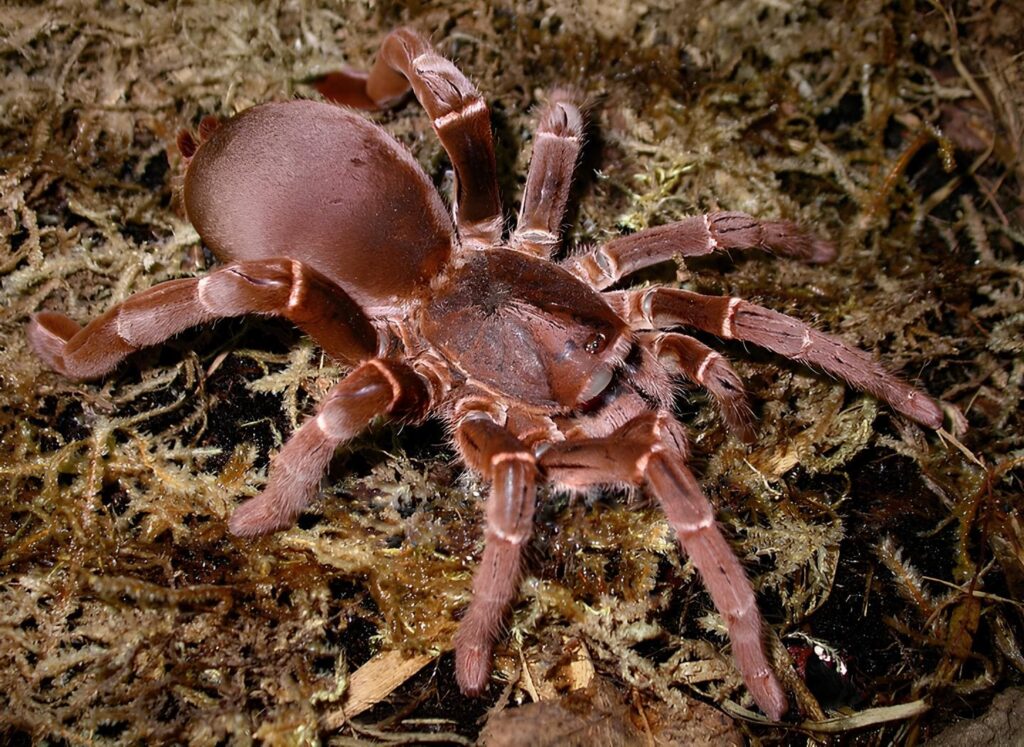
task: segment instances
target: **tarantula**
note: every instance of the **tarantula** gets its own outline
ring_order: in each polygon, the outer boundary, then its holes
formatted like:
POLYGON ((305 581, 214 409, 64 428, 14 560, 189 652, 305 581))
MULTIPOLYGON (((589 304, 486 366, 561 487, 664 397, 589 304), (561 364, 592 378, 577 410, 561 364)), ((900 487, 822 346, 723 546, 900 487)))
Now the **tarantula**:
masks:
POLYGON ((786 712, 787 699, 764 653, 761 619, 750 582, 716 523, 713 510, 689 468, 686 434, 673 415, 673 383, 679 376, 707 388, 733 431, 750 440, 751 418, 740 377, 721 355, 676 327, 753 343, 818 368, 871 393, 914 421, 937 430, 943 424, 943 409, 929 396, 890 374, 870 355, 785 315, 742 300, 656 286, 638 290, 607 290, 635 270, 676 258, 750 246, 813 263, 833 258, 833 246, 786 221, 761 221, 738 212, 715 212, 628 235, 555 262, 570 186, 584 131, 582 105, 575 93, 555 91, 541 112, 516 230, 505 241, 488 108, 479 91, 416 31, 399 28, 388 35, 369 74, 347 70, 324 77, 317 86, 335 104, 301 100, 255 106, 226 121, 204 118, 197 139, 185 132, 177 140, 186 164, 183 207, 205 243, 226 266, 203 277, 168 281, 129 298, 83 328, 58 312, 35 314, 27 333, 38 355, 57 372, 83 380, 103 376, 132 352, 218 318, 251 314, 282 315, 310 335, 333 359, 353 367, 276 455, 264 491, 235 510, 227 525, 235 535, 256 535, 288 527, 315 496, 335 449, 382 415, 409 422, 437 416, 450 428, 455 449, 467 465, 491 484, 485 511, 483 555, 473 581, 473 596, 455 637, 457 681, 466 694, 479 694, 487 684, 496 637, 520 580, 522 551, 531 536, 538 482, 576 491, 604 485, 645 486, 658 501, 727 625, 736 663, 757 705, 775 720, 786 712), (389 107, 411 89, 426 110, 455 170, 452 213, 409 152, 385 131, 352 110, 389 107))

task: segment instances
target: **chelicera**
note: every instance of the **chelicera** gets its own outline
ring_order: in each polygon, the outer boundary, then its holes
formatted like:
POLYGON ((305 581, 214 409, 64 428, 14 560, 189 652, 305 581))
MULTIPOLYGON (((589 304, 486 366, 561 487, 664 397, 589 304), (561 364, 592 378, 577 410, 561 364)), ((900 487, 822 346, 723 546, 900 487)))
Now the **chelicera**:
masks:
POLYGON ((473 596, 455 638, 458 685, 476 695, 487 686, 496 639, 520 579, 523 549, 531 536, 538 483, 578 492, 601 486, 643 486, 659 502, 728 627, 734 659, 757 705, 776 720, 787 710, 787 699, 764 653, 761 616, 745 572, 715 522, 713 510, 688 466, 687 436, 673 414, 673 383, 680 377, 704 386, 718 403, 728 426, 744 440, 752 437, 751 415, 740 378, 724 358, 680 328, 753 343, 846 380, 927 428, 941 428, 944 411, 935 400, 886 371, 872 356, 795 319, 738 298, 708 296, 669 287, 608 290, 632 272, 666 260, 750 247, 809 262, 825 262, 834 256, 833 246, 786 221, 761 221, 737 212, 715 212, 624 236, 559 260, 561 227, 585 125, 576 94, 556 90, 541 111, 516 229, 505 239, 488 108, 477 89, 417 32, 401 28, 388 35, 370 73, 342 72, 324 78, 319 87, 334 103, 293 101, 256 106, 226 121, 203 120, 197 140, 186 133, 178 142, 187 163, 182 196, 187 215, 223 267, 203 277, 170 281, 140 293, 83 327, 59 313, 41 312, 32 319, 28 334, 36 351, 55 371, 78 379, 100 378, 131 353, 194 326, 247 313, 288 318, 350 370, 274 458, 264 491, 235 510, 227 525, 236 535, 257 535, 288 527, 313 499, 335 449, 382 415, 401 422, 437 417, 450 428, 454 447, 466 464, 490 484, 484 519, 484 551, 473 582, 473 596), (451 213, 422 169, 395 139, 352 109, 378 109, 398 101, 411 89, 426 110, 455 170, 451 213))

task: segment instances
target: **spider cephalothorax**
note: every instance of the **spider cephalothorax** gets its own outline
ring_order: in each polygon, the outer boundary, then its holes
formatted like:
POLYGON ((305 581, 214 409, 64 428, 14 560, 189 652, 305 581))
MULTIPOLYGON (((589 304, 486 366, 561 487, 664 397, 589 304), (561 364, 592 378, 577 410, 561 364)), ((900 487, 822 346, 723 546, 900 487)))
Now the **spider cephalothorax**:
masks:
POLYGON ((286 527, 314 497, 336 447, 354 436, 379 414, 411 421, 431 416, 444 420, 465 463, 492 484, 486 507, 484 553, 473 583, 474 596, 456 635, 457 677, 464 692, 479 693, 487 684, 494 641, 519 582, 522 549, 531 535, 536 485, 543 480, 575 491, 608 484, 643 486, 658 500, 729 628, 735 660, 757 704, 774 719, 786 712, 786 697, 765 656, 755 595, 687 464, 686 434, 672 415, 673 380, 681 376, 704 386, 717 400, 730 427, 745 439, 751 436, 750 416, 739 377, 719 353, 674 328, 687 328, 760 345, 787 357, 813 365, 877 396, 911 419, 934 429, 942 425, 943 411, 934 400, 885 371, 870 355, 789 317, 736 298, 715 297, 658 286, 637 290, 606 291, 627 274, 658 262, 733 248, 754 247, 815 263, 833 256, 833 247, 787 222, 762 222, 741 213, 711 213, 629 235, 555 263, 571 178, 580 147, 584 119, 573 93, 554 92, 541 114, 517 228, 504 242, 488 110, 477 89, 416 32, 402 28, 388 35, 371 74, 338 73, 321 80, 321 92, 347 106, 375 109, 400 99, 410 87, 426 109, 455 169, 454 220, 422 169, 398 142, 349 108, 304 100, 258 106, 225 121, 203 120, 198 141, 185 134, 178 141, 188 165, 182 190, 186 212, 207 245, 226 266, 202 278, 170 281, 130 298, 83 328, 63 315, 46 311, 35 316, 28 332, 36 351, 56 371, 82 379, 102 376, 129 354, 199 323, 250 313, 282 315, 310 334, 332 357, 353 367, 275 457, 265 491, 236 510, 228 525, 235 534, 254 535, 286 527))

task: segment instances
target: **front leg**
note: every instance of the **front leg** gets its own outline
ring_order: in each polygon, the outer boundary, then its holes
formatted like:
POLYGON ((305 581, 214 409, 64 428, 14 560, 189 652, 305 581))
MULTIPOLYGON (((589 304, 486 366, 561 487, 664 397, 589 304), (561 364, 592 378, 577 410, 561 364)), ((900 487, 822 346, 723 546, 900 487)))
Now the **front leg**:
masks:
POLYGON ((831 261, 835 256, 835 247, 829 242, 813 235, 789 221, 760 221, 746 214, 737 212, 714 212, 706 215, 688 218, 614 239, 588 253, 566 261, 566 268, 596 289, 608 288, 630 273, 673 258, 699 256, 721 250, 757 248, 779 255, 816 263, 831 261))
MULTIPOLYGON (((788 358, 819 368, 888 403, 892 408, 919 423, 933 429, 942 428, 944 420, 943 408, 930 396, 887 371, 873 356, 832 336, 819 331, 792 317, 734 297, 709 296, 687 291, 664 288, 621 293, 617 302, 634 329, 657 329, 685 325, 730 339, 751 342, 788 358)), ((954 431, 967 428, 963 416, 950 409, 954 431)))
POLYGON ((366 316, 344 290, 318 272, 297 261, 283 258, 237 263, 200 278, 174 280, 162 283, 132 296, 82 328, 70 318, 55 312, 36 313, 28 327, 28 339, 38 355, 53 369, 70 378, 85 380, 97 378, 109 372, 128 355, 142 348, 159 343, 191 327, 218 319, 254 313, 281 316, 290 320, 315 339, 332 358, 350 364, 376 356, 379 336, 366 316))
POLYGON ((501 237, 502 222, 489 110, 477 88, 449 61, 440 55, 422 35, 410 28, 400 28, 391 32, 385 37, 374 65, 368 74, 348 69, 323 76, 313 83, 326 99, 362 109, 377 109, 394 105, 411 89, 430 117, 434 128, 452 163, 456 179, 454 203, 460 234, 463 240, 491 245, 501 237))
POLYGON ((762 621, 751 584, 741 564, 722 534, 711 507, 696 479, 686 466, 686 447, 682 427, 666 412, 648 412, 636 417, 606 437, 572 440, 553 444, 540 455, 540 468, 553 483, 578 490, 598 485, 646 484, 659 502, 682 547, 697 569, 716 608, 726 623, 736 665, 756 703, 771 718, 779 720, 788 708, 786 696, 767 659, 762 640, 762 621))
POLYGON ((460 689, 468 695, 479 695, 485 687, 491 670, 494 644, 506 612, 515 595, 520 578, 522 549, 532 535, 537 471, 535 458, 522 442, 484 413, 477 411, 465 415, 456 429, 455 441, 467 464, 491 483, 485 514, 484 551, 473 581, 472 600, 455 636, 456 674, 460 689))

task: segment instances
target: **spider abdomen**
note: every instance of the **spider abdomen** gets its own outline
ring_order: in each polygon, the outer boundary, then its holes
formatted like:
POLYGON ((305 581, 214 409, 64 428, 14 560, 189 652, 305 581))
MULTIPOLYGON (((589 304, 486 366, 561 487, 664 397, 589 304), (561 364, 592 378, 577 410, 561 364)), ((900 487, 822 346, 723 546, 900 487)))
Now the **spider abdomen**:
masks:
POLYGON ((184 185, 184 204, 189 218, 211 250, 224 262, 286 257, 303 262, 342 286, 368 310, 392 307, 427 285, 449 259, 454 233, 451 220, 434 187, 407 150, 382 129, 352 111, 313 101, 292 101, 254 107, 225 122, 197 151, 189 164, 184 185))

